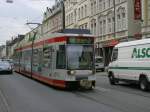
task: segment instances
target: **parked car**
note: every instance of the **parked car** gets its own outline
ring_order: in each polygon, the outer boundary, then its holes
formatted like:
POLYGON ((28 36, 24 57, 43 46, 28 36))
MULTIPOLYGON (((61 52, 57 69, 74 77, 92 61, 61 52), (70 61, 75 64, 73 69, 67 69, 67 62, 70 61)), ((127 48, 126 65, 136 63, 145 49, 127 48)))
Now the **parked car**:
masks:
POLYGON ((12 67, 12 69, 14 64, 13 59, 3 58, 5 59, 0 59, 0 61, 2 61, 9 62, 12 67))
POLYGON ((105 70, 104 65, 103 57, 100 56, 96 56, 95 59, 95 67, 96 71, 100 71, 98 70, 104 71, 105 70))
POLYGON ((5 61, 0 61, 0 74, 7 73, 12 74, 13 70, 12 71, 12 67, 10 63, 5 61))

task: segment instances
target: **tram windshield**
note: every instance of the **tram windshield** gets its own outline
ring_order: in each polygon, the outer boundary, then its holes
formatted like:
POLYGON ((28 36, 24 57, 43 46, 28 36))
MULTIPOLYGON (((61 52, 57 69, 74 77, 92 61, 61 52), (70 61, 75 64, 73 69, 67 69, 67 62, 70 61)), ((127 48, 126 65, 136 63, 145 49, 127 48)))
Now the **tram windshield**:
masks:
POLYGON ((68 45, 67 48, 67 63, 68 69, 78 69, 87 70, 92 69, 93 65, 93 46, 91 45, 68 45))

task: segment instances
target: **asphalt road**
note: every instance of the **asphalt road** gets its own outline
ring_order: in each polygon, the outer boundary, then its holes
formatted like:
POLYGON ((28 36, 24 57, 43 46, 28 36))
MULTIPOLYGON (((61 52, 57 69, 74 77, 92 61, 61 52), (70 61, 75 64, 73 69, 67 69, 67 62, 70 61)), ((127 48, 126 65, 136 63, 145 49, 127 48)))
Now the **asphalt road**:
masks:
POLYGON ((31 79, 25 77, 15 73, 12 75, 0 75, 0 112, 150 112, 150 92, 146 93, 139 90, 137 86, 132 86, 124 84, 116 85, 118 86, 113 86, 109 85, 108 80, 105 73, 97 73, 97 84, 95 89, 91 91, 80 90, 72 91, 67 91, 63 90, 55 89, 49 86, 47 86, 31 79))

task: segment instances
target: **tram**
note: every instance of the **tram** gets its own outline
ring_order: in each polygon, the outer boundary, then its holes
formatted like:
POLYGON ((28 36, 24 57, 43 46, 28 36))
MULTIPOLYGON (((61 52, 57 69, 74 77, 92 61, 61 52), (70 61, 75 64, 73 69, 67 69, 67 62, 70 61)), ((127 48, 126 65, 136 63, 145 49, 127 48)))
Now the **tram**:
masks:
POLYGON ((87 88, 91 88, 95 87, 95 82, 96 78, 95 75, 94 54, 94 36, 93 36, 89 34, 80 34, 58 33, 53 33, 43 38, 35 39, 34 41, 30 42, 22 42, 15 50, 15 54, 14 58, 15 62, 14 67, 15 71, 27 76, 45 83, 49 85, 61 88, 77 88, 82 87, 87 88))

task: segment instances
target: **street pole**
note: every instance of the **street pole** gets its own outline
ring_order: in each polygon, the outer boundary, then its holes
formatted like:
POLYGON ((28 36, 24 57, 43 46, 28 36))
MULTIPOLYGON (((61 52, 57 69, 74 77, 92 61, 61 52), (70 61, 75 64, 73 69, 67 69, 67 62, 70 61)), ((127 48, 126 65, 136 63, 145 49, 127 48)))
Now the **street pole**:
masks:
POLYGON ((60 0, 61 4, 62 8, 61 6, 62 12, 62 17, 63 27, 63 31, 65 28, 65 8, 64 1, 66 0, 61 0, 61 2, 60 0))
MULTIPOLYGON (((38 32, 37 31, 33 31, 34 34, 31 41, 32 41, 31 46, 31 77, 32 79, 33 69, 33 51, 34 47, 33 49, 34 45, 34 41, 38 32)), ((38 25, 42 25, 39 23, 35 23, 29 22, 25 24, 30 25, 35 25, 33 24, 40 26, 38 25)), ((32 28, 31 30, 33 30, 32 28)), ((30 34, 29 35, 30 37, 30 34)))
POLYGON ((31 77, 32 79, 33 71, 33 51, 34 47, 33 49, 34 45, 34 41, 37 33, 37 31, 35 31, 32 39, 32 43, 31 48, 32 46, 31 55, 31 77))
MULTIPOLYGON (((114 28, 113 39, 111 40, 115 40, 116 38, 116 5, 115 0, 113 0, 113 6, 114 10, 113 14, 114 16, 113 20, 114 24, 113 25, 114 28)), ((112 53, 113 47, 109 47, 108 50, 108 59, 104 59, 107 60, 105 64, 107 65, 111 60, 112 53)))

